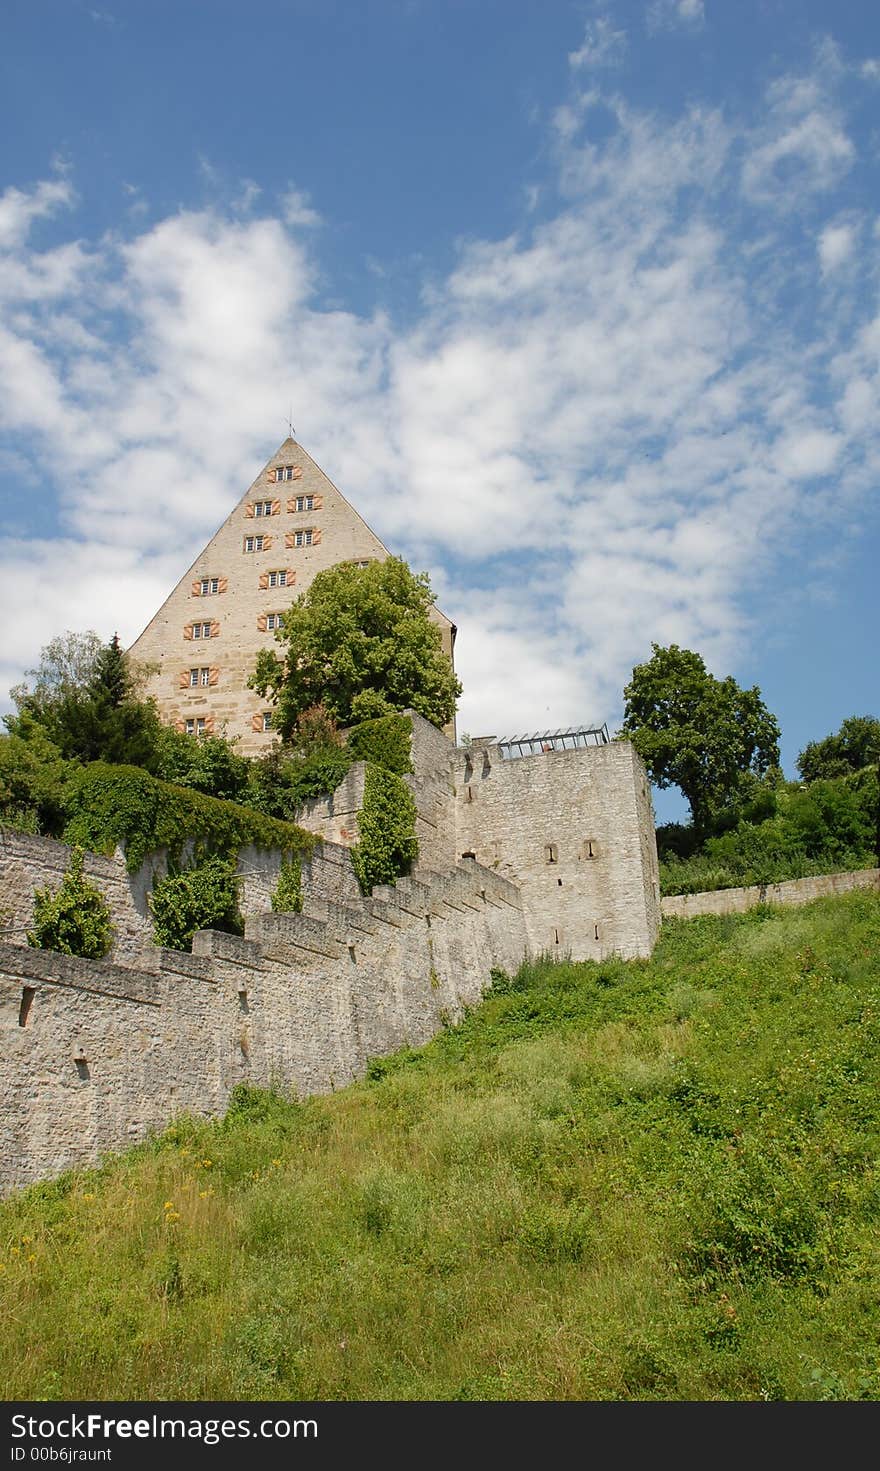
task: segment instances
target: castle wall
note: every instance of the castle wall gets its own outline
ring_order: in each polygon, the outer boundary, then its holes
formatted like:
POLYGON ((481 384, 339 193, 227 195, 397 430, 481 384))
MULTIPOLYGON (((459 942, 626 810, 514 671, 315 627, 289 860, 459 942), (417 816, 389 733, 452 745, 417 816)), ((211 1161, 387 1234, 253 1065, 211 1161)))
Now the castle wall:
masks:
POLYGON ((664 897, 661 902, 663 918, 688 918, 705 914, 721 915, 744 912, 760 904, 777 905, 796 905, 810 902, 816 899, 864 888, 880 889, 880 869, 863 870, 808 877, 776 883, 664 897))
MULTIPOLYGON (((308 898, 302 915, 261 914, 248 919, 244 938, 206 931, 195 936, 192 955, 153 949, 149 969, 86 961, 0 942, 0 1025, 5 1061, 0 1078, 0 1126, 6 1146, 0 1159, 0 1189, 9 1190, 77 1165, 95 1164, 104 1152, 125 1147, 160 1129, 182 1111, 218 1116, 237 1082, 293 1089, 301 1095, 329 1091, 363 1075, 369 1059, 406 1045, 420 1045, 480 998, 495 964, 514 970, 528 945, 518 892, 497 874, 467 864, 426 884, 406 879, 368 899, 308 898)), ((331 893, 333 873, 317 874, 318 884, 331 893)))
POLYGON ((610 953, 630 956, 650 954, 659 928, 659 882, 650 795, 642 763, 629 742, 612 743, 504 760, 496 744, 454 751, 452 765, 455 790, 455 839, 458 856, 471 852, 479 862, 510 878, 520 889, 532 949, 575 959, 599 958, 610 953))

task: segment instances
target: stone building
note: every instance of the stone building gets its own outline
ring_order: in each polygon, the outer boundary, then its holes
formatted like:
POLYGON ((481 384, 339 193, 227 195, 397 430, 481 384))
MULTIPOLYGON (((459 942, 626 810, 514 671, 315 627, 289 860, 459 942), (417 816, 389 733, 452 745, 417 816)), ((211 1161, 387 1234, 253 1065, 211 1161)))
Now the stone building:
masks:
MULTIPOLYGON (((257 755, 271 745, 271 706, 246 685, 260 649, 272 646, 282 613, 311 583, 318 572, 340 563, 385 560, 389 551, 319 467, 293 438, 286 438, 129 650, 134 659, 150 670, 144 692, 155 697, 162 719, 188 734, 215 733, 238 739, 238 749, 244 755, 257 755)), ((440 629, 444 651, 452 661, 456 626, 435 607, 431 616, 440 629)))

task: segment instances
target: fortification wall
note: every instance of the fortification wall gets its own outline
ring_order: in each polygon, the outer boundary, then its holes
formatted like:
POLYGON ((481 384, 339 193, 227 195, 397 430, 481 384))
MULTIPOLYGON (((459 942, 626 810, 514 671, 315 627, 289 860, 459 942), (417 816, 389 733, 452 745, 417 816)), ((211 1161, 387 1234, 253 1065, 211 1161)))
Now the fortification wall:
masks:
POLYGON ((650 954, 659 928, 659 882, 650 795, 643 765, 628 741, 504 760, 497 744, 453 752, 453 767, 456 853, 472 853, 478 862, 495 869, 520 887, 531 948, 577 959, 598 958, 611 953, 629 956, 650 954))
POLYGON ((362 1075, 370 1057, 424 1042, 482 996, 493 964, 515 969, 528 946, 517 889, 496 874, 468 863, 427 883, 406 879, 368 899, 338 896, 347 883, 333 853, 313 864, 302 915, 252 914, 243 938, 207 931, 195 936, 192 956, 153 948, 146 963, 137 967, 85 961, 0 942, 0 1021, 6 1053, 0 1083, 0 1128, 7 1145, 0 1160, 0 1189, 9 1190, 77 1165, 86 1165, 165 1126, 180 1111, 220 1115, 236 1082, 295 1089, 301 1095, 328 1091, 362 1075))
POLYGON ((704 914, 721 915, 744 912, 760 904, 794 905, 807 903, 818 898, 839 894, 862 888, 880 888, 880 868, 815 876, 769 884, 664 897, 661 902, 663 918, 688 918, 704 914))

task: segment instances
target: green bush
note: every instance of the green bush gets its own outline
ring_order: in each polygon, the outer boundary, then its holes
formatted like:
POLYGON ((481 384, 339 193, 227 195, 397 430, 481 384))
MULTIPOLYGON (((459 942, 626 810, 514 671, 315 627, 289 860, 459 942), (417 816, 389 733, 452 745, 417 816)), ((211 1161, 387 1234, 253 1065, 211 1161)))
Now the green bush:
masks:
POLYGON ((235 934, 243 934, 243 923, 239 910, 235 870, 232 861, 213 854, 181 872, 172 872, 155 883, 149 902, 153 918, 156 943, 167 948, 185 951, 190 950, 193 935, 200 929, 213 929, 235 934))
POLYGON ((410 755, 411 743, 411 720, 406 714, 394 713, 376 719, 364 721, 348 730, 347 747, 353 759, 367 761, 399 775, 413 771, 410 755))
POLYGON ((397 877, 409 871, 418 854, 418 843, 415 833, 416 807, 412 794, 401 777, 372 764, 366 766, 363 806, 358 814, 360 841, 351 851, 352 865, 364 893, 370 893, 376 884, 393 884, 397 877))
POLYGON ((74 774, 70 786, 65 839, 98 852, 111 853, 118 843, 124 847, 129 871, 135 871, 149 853, 165 847, 173 864, 179 863, 185 843, 195 840, 203 849, 229 857, 247 844, 302 854, 312 852, 318 838, 291 823, 279 821, 240 804, 222 800, 157 780, 138 768, 94 762, 74 774))
POLYGON ((59 890, 39 889, 34 893, 33 930, 27 933, 28 944, 33 947, 91 959, 103 958, 111 949, 114 933, 109 908, 101 892, 83 876, 83 850, 77 847, 73 850, 70 863, 59 890))
POLYGON ((298 858, 288 862, 282 863, 277 884, 271 898, 271 907, 274 912, 301 912, 303 905, 301 867, 298 858))

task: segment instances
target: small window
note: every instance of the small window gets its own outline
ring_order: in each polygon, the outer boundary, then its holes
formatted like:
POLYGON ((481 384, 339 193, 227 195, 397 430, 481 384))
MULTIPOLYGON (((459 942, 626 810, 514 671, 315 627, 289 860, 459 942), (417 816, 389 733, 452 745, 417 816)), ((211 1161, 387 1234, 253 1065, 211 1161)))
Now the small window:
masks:
POLYGON ((199 668, 191 668, 189 672, 189 681, 190 687, 198 687, 199 679, 199 668))
POLYGON ((313 539, 313 531, 310 527, 309 529, 300 530, 295 533, 294 543, 296 547, 299 547, 312 545, 313 539))
POLYGON ((301 495, 296 497, 295 502, 295 508, 296 512, 310 511, 314 509, 315 503, 313 495, 301 495))
POLYGON ((296 467, 292 466, 282 466, 275 469, 275 478, 277 482, 285 481, 289 481, 299 477, 294 474, 296 467))
POLYGON ((287 573, 286 568, 268 572, 268 587, 283 586, 287 585, 287 573))
POLYGON ((591 859, 597 857, 597 845, 595 840, 584 840, 583 847, 583 859, 591 859))
POLYGON ((20 1002, 18 1022, 19 1027, 25 1027, 29 1025, 31 1011, 35 993, 35 988, 26 986, 23 988, 20 1002))
POLYGON ((250 536, 244 538, 244 552, 249 553, 258 552, 263 550, 264 537, 260 535, 250 536))
POLYGON ((558 860, 558 852, 556 844, 547 844, 544 848, 545 861, 549 864, 555 864, 558 860))
POLYGON ((193 639, 206 639, 212 637, 212 624, 209 622, 195 623, 192 626, 192 635, 193 639))
POLYGON ((203 578, 200 585, 201 589, 201 595, 206 596, 211 594, 215 594, 219 592, 219 578, 216 577, 212 578, 203 578))
POLYGON ((203 686, 208 686, 210 682, 210 668, 203 667, 200 671, 200 684, 203 686))
POLYGON ((272 506, 273 504, 271 500, 254 502, 253 513, 255 517, 271 516, 272 512, 272 506))
POLYGON ((262 719, 262 730, 265 732, 271 731, 272 727, 272 712, 263 712, 262 719))
POLYGON ((195 723, 194 719, 187 719, 185 723, 185 733, 188 735, 195 735, 195 723))
POLYGON ((268 631, 280 629, 282 625, 282 614, 279 612, 268 614, 266 618, 266 627, 268 631))

